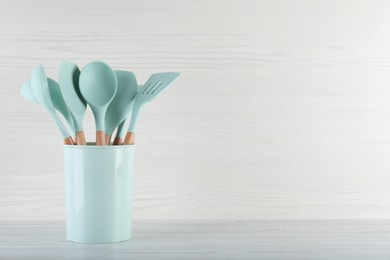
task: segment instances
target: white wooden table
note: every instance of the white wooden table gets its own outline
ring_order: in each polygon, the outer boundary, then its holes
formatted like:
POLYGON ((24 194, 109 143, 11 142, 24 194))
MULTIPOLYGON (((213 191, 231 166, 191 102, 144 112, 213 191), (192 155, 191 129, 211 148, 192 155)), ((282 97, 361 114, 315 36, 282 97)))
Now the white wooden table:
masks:
POLYGON ((82 244, 65 241, 65 223, 60 221, 40 222, 0 222, 0 259, 244 259, 295 259, 299 260, 312 259, 390 259, 390 221, 341 221, 285 220, 264 221, 215 221, 211 222, 191 221, 172 222, 164 221, 134 221, 133 238, 125 242, 110 244, 82 244))

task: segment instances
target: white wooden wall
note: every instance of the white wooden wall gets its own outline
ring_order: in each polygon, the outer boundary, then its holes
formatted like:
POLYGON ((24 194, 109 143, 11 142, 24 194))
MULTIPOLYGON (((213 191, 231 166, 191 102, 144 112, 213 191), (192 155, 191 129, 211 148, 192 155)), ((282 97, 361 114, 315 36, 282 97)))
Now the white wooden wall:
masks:
MULTIPOLYGON (((60 59, 68 59, 82 66, 91 60, 100 59, 117 68, 135 71, 141 84, 151 73, 162 71, 180 71, 183 75, 167 92, 143 110, 137 134, 137 149, 134 200, 134 219, 272 219, 299 218, 331 219, 390 218, 390 2, 377 0, 356 1, 338 0, 234 0, 168 0, 116 1, 88 0, 80 1, 0 0, 0 156, 0 220, 17 219, 65 219, 63 153, 60 135, 48 114, 41 108, 24 100, 19 94, 20 87, 38 64, 43 64, 49 76, 57 78, 60 59)), ((95 128, 89 111, 85 129, 91 140, 95 128)))

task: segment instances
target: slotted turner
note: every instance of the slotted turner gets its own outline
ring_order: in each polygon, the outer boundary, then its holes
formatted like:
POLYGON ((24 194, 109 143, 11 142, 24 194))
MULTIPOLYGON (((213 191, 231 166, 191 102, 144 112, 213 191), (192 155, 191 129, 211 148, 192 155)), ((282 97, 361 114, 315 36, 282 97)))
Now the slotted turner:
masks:
POLYGON ((141 108, 144 104, 153 100, 176 79, 181 74, 177 72, 167 72, 165 73, 157 73, 152 75, 147 81, 140 89, 135 97, 134 105, 133 107, 131 121, 124 141, 124 145, 128 145, 133 144, 135 134, 134 133, 138 120, 139 113, 141 108))

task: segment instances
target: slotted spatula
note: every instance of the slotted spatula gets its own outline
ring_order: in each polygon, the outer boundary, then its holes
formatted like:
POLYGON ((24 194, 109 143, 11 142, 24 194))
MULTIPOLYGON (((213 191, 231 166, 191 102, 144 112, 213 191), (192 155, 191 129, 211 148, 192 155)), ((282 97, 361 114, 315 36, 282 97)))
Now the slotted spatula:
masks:
POLYGON ((181 74, 177 72, 166 72, 164 73, 157 73, 152 75, 147 81, 139 90, 135 98, 130 124, 124 141, 124 145, 128 145, 133 144, 135 135, 134 133, 138 120, 139 113, 141 108, 144 104, 153 100, 176 79, 181 74))

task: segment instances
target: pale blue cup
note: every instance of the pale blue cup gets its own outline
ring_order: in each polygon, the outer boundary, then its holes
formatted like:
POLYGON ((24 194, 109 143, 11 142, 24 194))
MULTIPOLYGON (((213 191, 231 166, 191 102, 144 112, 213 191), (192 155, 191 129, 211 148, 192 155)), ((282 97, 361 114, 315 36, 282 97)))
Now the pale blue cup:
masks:
POLYGON ((133 166, 135 149, 134 145, 102 146, 98 146, 90 145, 86 146, 70 145, 64 145, 65 163, 66 193, 66 221, 67 239, 70 241, 88 243, 109 243, 123 241, 131 239, 132 187, 133 166))

